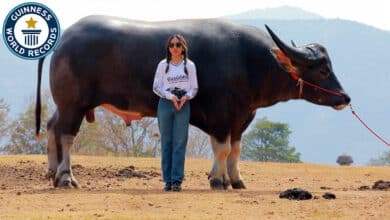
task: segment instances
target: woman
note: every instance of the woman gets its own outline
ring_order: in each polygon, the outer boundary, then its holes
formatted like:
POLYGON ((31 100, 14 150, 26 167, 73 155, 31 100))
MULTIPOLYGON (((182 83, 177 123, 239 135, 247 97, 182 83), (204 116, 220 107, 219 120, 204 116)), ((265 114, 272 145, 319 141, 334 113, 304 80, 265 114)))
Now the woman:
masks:
POLYGON ((198 87, 195 64, 188 58, 188 51, 186 42, 183 36, 177 34, 169 37, 166 46, 166 58, 158 64, 154 79, 153 90, 160 98, 157 111, 158 123, 161 136, 161 145, 162 166, 163 180, 165 183, 164 191, 181 191, 181 186, 184 176, 184 165, 190 115, 190 105, 189 101, 197 94, 198 87))

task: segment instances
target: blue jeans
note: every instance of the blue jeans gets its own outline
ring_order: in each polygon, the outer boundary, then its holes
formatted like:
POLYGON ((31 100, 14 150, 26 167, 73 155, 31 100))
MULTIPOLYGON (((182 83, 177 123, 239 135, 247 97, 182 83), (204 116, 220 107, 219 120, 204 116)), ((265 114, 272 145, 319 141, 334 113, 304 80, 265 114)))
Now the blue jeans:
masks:
POLYGON ((158 105, 157 118, 158 116, 158 122, 161 138, 161 147, 162 165, 163 181, 165 182, 182 181, 184 177, 184 167, 186 147, 188 139, 188 133, 190 114, 190 103, 187 101, 179 111, 176 110, 171 100, 160 98, 158 105))

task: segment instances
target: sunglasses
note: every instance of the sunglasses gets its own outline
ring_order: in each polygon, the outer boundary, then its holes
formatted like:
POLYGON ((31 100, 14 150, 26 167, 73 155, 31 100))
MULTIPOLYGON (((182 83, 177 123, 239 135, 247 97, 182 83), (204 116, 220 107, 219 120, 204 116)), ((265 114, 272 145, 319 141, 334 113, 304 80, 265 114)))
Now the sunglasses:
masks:
POLYGON ((169 43, 168 47, 171 48, 173 48, 175 45, 178 49, 179 48, 182 46, 182 43, 180 42, 175 43, 177 44, 173 43, 169 43))

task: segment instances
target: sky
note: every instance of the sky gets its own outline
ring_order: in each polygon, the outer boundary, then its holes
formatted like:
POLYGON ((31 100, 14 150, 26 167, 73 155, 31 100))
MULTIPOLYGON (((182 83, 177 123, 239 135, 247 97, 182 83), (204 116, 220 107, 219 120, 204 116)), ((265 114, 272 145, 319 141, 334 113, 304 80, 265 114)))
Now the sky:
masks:
MULTIPOLYGON (((223 0, 218 1, 204 0, 189 1, 181 0, 160 1, 152 0, 142 0, 138 1, 130 0, 114 0, 106 1, 100 0, 88 1, 78 0, 76 5, 73 1, 48 0, 44 1, 36 0, 38 2, 46 5, 54 11, 60 21, 62 28, 68 27, 82 17, 93 14, 100 14, 116 16, 134 19, 154 21, 159 20, 172 20, 186 18, 209 18, 216 17, 244 12, 249 10, 270 8, 288 5, 301 8, 307 11, 313 12, 325 18, 337 18, 355 21, 379 28, 385 30, 390 31, 390 1, 386 0, 376 0, 364 1, 358 0, 352 1, 330 0, 317 1, 313 0, 223 0)), ((0 18, 4 21, 5 17, 10 10, 17 5, 27 1, 13 0, 2 0, 0 4, 0 18)))

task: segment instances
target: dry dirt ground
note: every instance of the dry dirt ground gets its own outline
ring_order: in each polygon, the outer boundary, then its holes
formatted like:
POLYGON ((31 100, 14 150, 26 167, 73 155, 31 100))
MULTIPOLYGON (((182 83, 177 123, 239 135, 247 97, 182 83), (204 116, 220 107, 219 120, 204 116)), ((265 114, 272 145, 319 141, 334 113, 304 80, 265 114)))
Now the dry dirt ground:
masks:
POLYGON ((54 189, 49 181, 44 178, 47 162, 46 156, 35 155, 31 156, 19 155, 21 156, 0 156, 0 219, 7 219, 390 219, 390 190, 373 190, 372 186, 376 180, 390 180, 390 167, 345 167, 310 164, 285 164, 275 163, 241 162, 241 169, 247 188, 246 190, 213 191, 209 189, 207 174, 213 161, 204 159, 186 159, 186 177, 182 192, 163 192, 161 179, 160 160, 155 158, 94 157, 90 156, 73 156, 73 165, 75 175, 81 185, 80 189, 54 189), (296 187, 304 189, 320 198, 302 201, 279 199, 280 192, 296 187), (321 197, 326 191, 336 194, 336 199, 330 201, 321 197))

